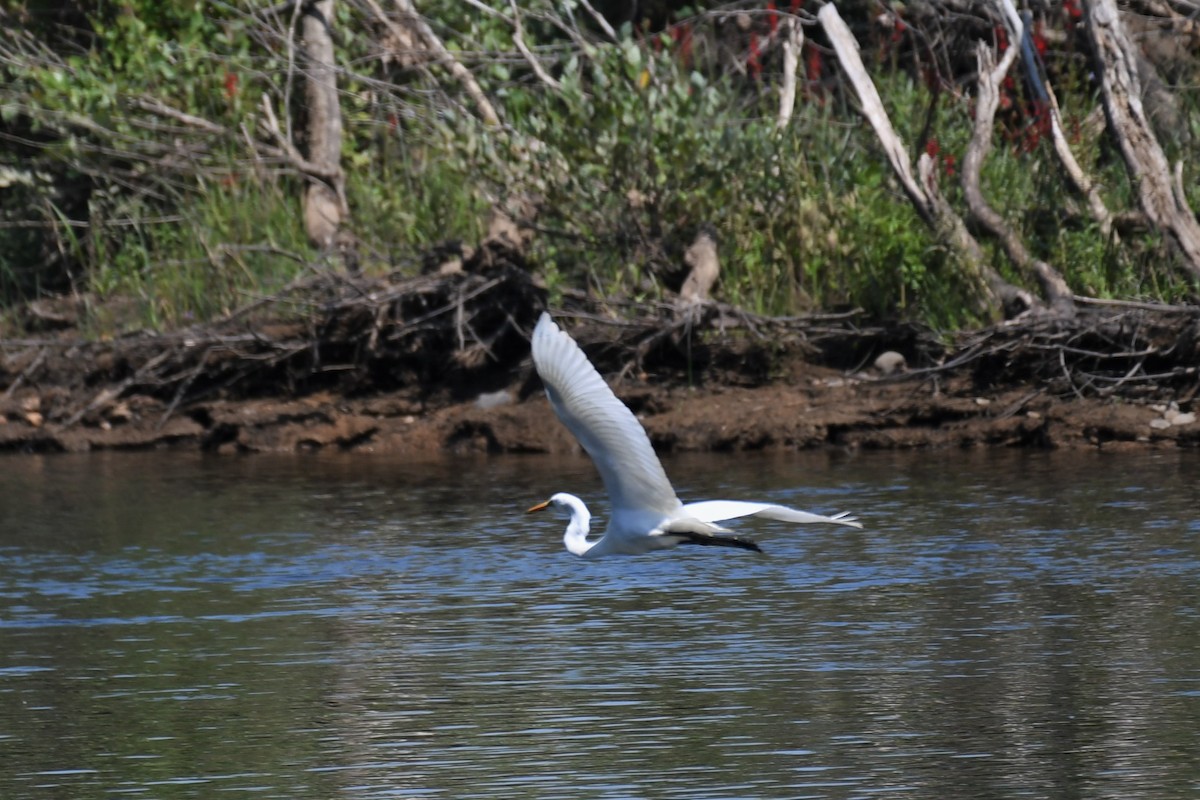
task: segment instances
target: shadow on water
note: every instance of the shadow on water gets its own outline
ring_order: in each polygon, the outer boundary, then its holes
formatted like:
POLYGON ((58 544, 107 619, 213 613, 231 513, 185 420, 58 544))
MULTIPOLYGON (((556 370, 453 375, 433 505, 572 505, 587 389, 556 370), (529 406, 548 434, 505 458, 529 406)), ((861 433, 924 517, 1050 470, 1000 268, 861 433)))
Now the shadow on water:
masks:
POLYGON ((0 462, 0 796, 211 797, 215 793, 264 797, 909 797, 1194 797, 1200 783, 1195 721, 1200 715, 1200 521, 1195 456, 1011 453, 677 457, 666 464, 684 498, 771 499, 822 512, 854 511, 866 522, 865 530, 748 525, 768 554, 681 550, 639 558, 584 562, 562 550, 560 520, 523 516, 522 509, 558 490, 576 491, 604 514, 603 489, 583 458, 522 457, 414 463, 364 456, 213 458, 149 454, 31 457, 0 462))

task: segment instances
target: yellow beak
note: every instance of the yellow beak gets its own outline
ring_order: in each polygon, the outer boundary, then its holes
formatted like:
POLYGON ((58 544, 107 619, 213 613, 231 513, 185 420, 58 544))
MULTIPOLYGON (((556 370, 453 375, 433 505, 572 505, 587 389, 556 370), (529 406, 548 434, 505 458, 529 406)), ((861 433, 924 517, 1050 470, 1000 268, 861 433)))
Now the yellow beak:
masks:
POLYGON ((527 509, 526 513, 531 513, 543 510, 547 508, 550 504, 550 500, 547 500, 536 504, 528 509, 527 509))

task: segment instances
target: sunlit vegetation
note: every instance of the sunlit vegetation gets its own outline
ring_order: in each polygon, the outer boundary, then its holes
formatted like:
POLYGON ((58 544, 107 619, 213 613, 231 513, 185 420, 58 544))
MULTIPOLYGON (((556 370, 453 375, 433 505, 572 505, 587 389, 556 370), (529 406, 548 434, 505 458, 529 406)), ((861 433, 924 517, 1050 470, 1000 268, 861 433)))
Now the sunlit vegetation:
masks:
MULTIPOLYGON (((613 20, 615 39, 577 3, 522 2, 522 42, 546 73, 539 77, 518 45, 511 4, 422 3, 419 10, 496 108, 503 124, 490 126, 444 65, 399 46, 368 0, 345 0, 334 7, 349 225, 366 273, 415 272, 421 250, 446 239, 479 240, 491 205, 513 195, 534 198, 539 209, 530 260, 543 270, 552 289, 585 288, 607 297, 658 299, 667 294, 682 251, 701 224, 717 229, 722 264, 719 298, 761 313, 788 314, 823 308, 859 307, 876 317, 900 316, 951 327, 974 323, 953 254, 918 218, 900 190, 812 18, 799 3, 746 3, 714 11, 674 8, 649 22, 613 20), (782 75, 780 21, 793 6, 807 36, 799 60, 795 114, 784 128, 777 125, 782 75)), ((0 297, 5 307, 64 291, 85 297, 97 333, 141 326, 164 328, 221 315, 288 282, 307 269, 341 269, 339 261, 308 243, 299 213, 304 177, 280 154, 263 115, 268 102, 296 141, 305 109, 292 8, 263 12, 259 3, 166 4, 153 0, 71 5, 54 17, 35 3, 0 3, 7 35, 0 47, 0 297), (117 297, 136 310, 121 320, 102 309, 117 297)), ((1036 255, 1057 267, 1078 295, 1176 300, 1196 291, 1162 235, 1134 224, 1106 238, 1067 189, 1048 139, 1045 113, 1017 70, 1005 84, 995 148, 983 171, 984 191, 1036 255)), ((901 11, 845 7, 896 130, 915 156, 927 153, 950 203, 961 209, 959 179, 973 114, 972 50, 905 21, 901 11)), ((1098 96, 1073 4, 1039 19, 1036 43, 1058 96, 1071 146, 1115 212, 1137 206, 1121 158, 1099 133, 1098 96)), ((1183 161, 1185 193, 1200 202, 1192 167, 1200 123, 1190 59, 1170 72, 1173 125, 1160 131, 1170 159, 1183 161)), ((1027 284, 989 240, 980 236, 992 265, 1014 283, 1027 284)), ((985 22, 975 27, 1000 46, 1004 27, 985 22)))

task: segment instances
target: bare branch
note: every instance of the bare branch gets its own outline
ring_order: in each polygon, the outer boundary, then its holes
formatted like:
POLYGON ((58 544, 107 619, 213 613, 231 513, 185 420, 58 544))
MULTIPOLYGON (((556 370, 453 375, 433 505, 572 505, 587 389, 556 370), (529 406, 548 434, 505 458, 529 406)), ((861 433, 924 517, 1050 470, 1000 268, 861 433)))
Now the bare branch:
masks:
POLYGON ((788 18, 782 23, 783 35, 783 74, 780 87, 780 106, 776 126, 783 130, 789 124, 794 110, 796 95, 796 77, 800 54, 804 41, 803 29, 796 18, 788 18))
POLYGON ((340 169, 330 170, 306 159, 286 137, 282 131, 268 95, 265 92, 262 96, 262 102, 267 130, 275 140, 277 145, 277 152, 283 157, 296 169, 310 176, 331 181, 340 176, 340 169))
MULTIPOLYGON (((982 166, 991 149, 994 118, 999 104, 1001 83, 1016 58, 1019 48, 1014 45, 1008 48, 997 65, 989 46, 981 42, 977 44, 978 86, 974 132, 963 161, 962 178, 965 198, 970 212, 990 234, 1000 241, 1011 261, 1024 272, 1034 272, 1052 306, 1059 314, 1070 315, 1074 312, 1071 290, 1059 272, 1044 261, 1033 257, 1025 247, 1020 238, 1006 223, 1001 215, 992 208, 983 195, 981 187, 982 166)), ((1020 41, 1023 31, 1021 19, 1013 15, 1009 17, 1009 24, 1018 26, 1012 32, 1012 41, 1020 41)))
POLYGON ((907 150, 892 126, 877 90, 862 61, 857 42, 839 14, 835 5, 830 3, 821 8, 818 18, 831 42, 839 61, 846 72, 862 106, 862 112, 872 127, 896 176, 921 217, 931 226, 935 221, 929 199, 914 175, 907 150))
POLYGON ((1176 193, 1166 155, 1153 132, 1141 101, 1141 86, 1137 68, 1137 49, 1125 32, 1115 0, 1093 0, 1088 3, 1088 29, 1092 40, 1111 132, 1117 140, 1131 178, 1135 184, 1140 207, 1154 226, 1168 234, 1183 256, 1185 269, 1194 277, 1200 278, 1200 224, 1191 210, 1176 193))
POLYGON ((619 42, 619 37, 608 22, 591 4, 588 0, 580 0, 580 3, 591 16, 608 38, 615 42, 619 42))
POLYGON ((982 249, 939 190, 932 160, 924 153, 918 161, 919 179, 914 175, 907 150, 891 124, 879 95, 861 59, 857 42, 831 2, 822 7, 817 16, 854 88, 862 107, 862 112, 875 131, 893 171, 920 217, 958 256, 974 294, 976 313, 992 313, 999 304, 1012 311, 1032 303, 1031 295, 1006 282, 986 261, 982 249))
MULTIPOLYGON (((1056 155, 1074 191, 1085 199, 1092 216, 1099 226, 1103 236, 1108 237, 1114 234, 1112 214, 1106 207, 1095 182, 1087 175, 1074 157, 1063 129, 1061 112, 1054 92, 1042 73, 1032 65, 1027 70, 1029 80, 1039 87, 1046 103, 1052 141, 1056 155)), ((1020 32, 1027 27, 1011 0, 998 0, 1002 12, 1012 31, 1020 32)), ((1023 47, 1027 47, 1028 30, 1021 33, 1014 33, 1013 41, 1021 41, 1023 47)))
MULTIPOLYGON (((414 32, 442 65, 458 80, 475 103, 480 115, 487 125, 497 127, 501 124, 499 115, 472 74, 448 49, 432 29, 418 14, 411 0, 395 0, 395 4, 401 13, 405 25, 414 32)), ((375 16, 398 40, 403 41, 408 38, 399 28, 397 24, 385 13, 376 0, 363 0, 375 16)))
POLYGON ((221 135, 228 135, 229 131, 225 127, 206 119, 191 115, 167 105, 155 98, 144 96, 131 99, 133 105, 154 114, 172 119, 191 127, 197 128, 206 132, 221 135))
POLYGON ((540 61, 529 48, 524 39, 520 12, 515 0, 508 0, 512 11, 513 39, 516 46, 526 60, 537 77, 548 86, 556 91, 562 88, 561 83, 546 72, 540 61))

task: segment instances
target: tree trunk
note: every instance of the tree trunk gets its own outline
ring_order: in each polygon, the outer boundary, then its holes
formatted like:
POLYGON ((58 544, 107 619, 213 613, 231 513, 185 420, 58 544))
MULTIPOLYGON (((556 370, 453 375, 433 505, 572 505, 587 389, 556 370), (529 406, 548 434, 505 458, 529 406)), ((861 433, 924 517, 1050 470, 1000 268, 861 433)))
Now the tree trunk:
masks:
POLYGON ((303 16, 302 33, 305 56, 306 93, 308 109, 308 160, 333 178, 327 181, 310 176, 304 199, 304 221, 309 240, 320 249, 332 249, 341 224, 348 218, 348 211, 344 198, 344 176, 340 167, 342 136, 342 123, 338 98, 331 27, 333 22, 335 0, 316 0, 303 16))

